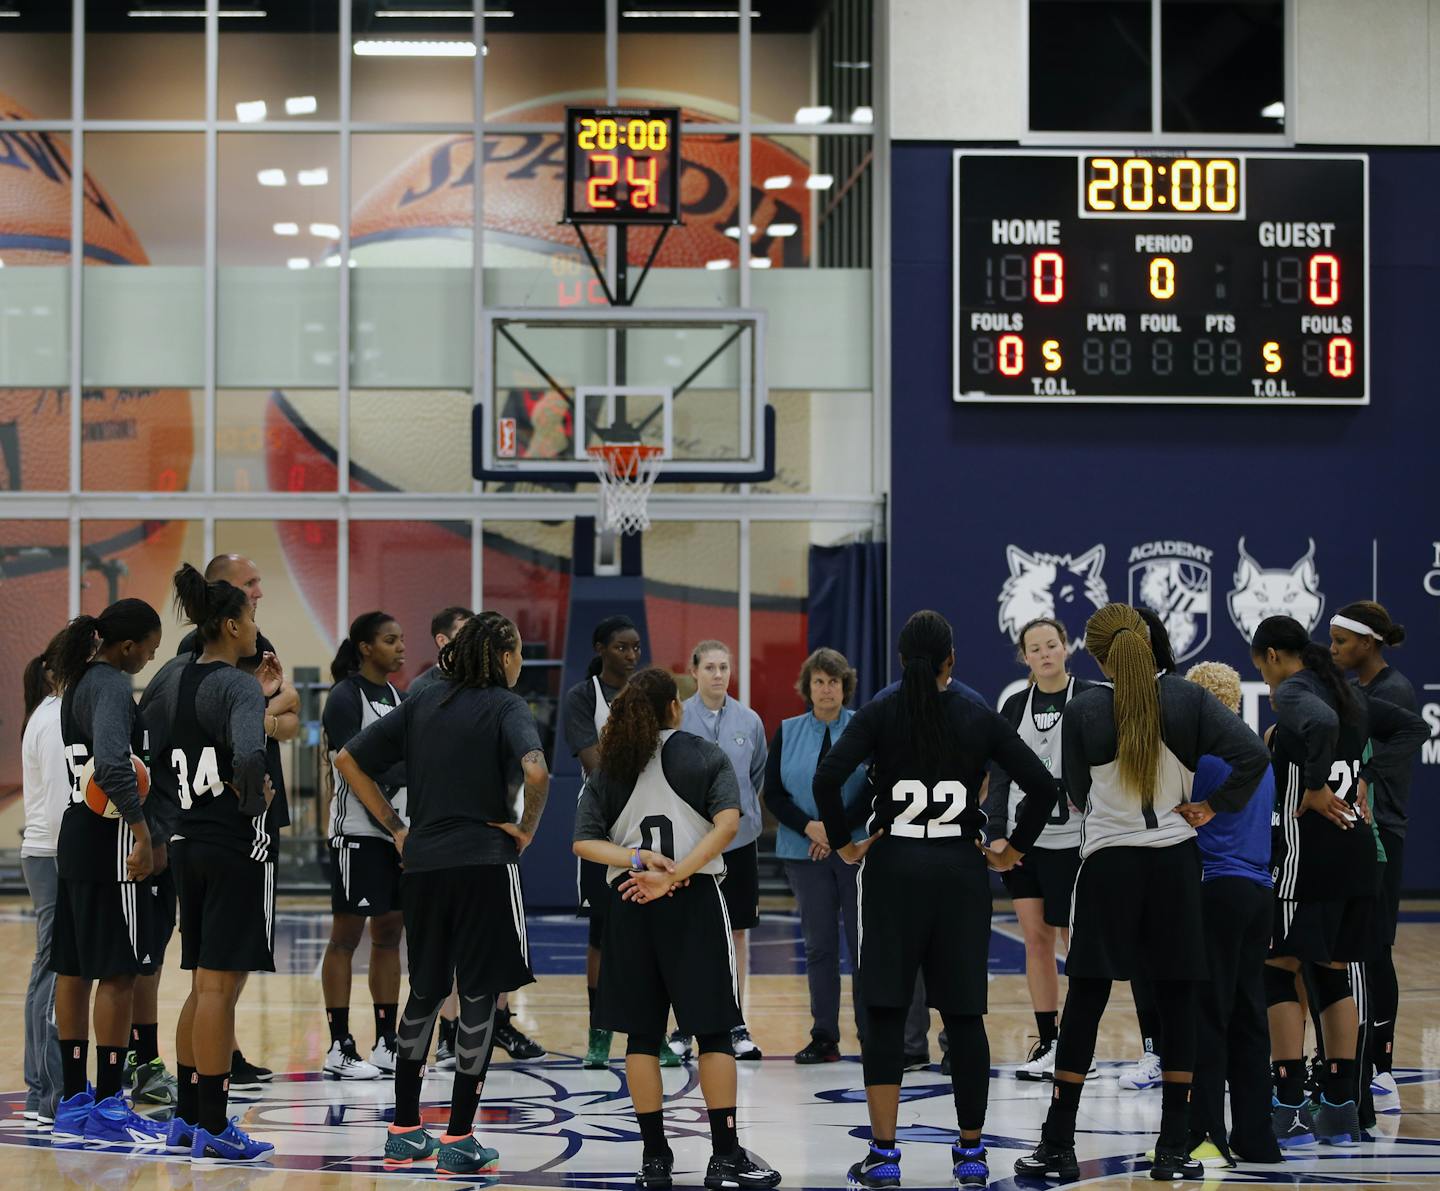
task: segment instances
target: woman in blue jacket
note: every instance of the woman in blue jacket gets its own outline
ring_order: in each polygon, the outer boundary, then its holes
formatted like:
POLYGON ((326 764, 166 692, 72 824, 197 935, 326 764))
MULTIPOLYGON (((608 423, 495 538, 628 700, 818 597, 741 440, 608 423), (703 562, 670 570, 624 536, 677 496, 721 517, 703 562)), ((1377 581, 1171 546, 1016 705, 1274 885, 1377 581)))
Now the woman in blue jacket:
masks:
MULTIPOLYGON (((804 941, 812 1020, 811 1042, 794 1057, 802 1065, 838 1061, 840 994, 839 941, 841 917, 853 972, 858 951, 857 867, 846 863, 829 848, 812 792, 814 770, 856 713, 845 706, 855 692, 856 676, 842 653, 824 647, 811 654, 802 666, 796 688, 809 710, 782 722, 769 745, 764 800, 779 823, 775 846, 798 904, 804 941)), ((866 838, 863 823, 870 800, 865 796, 866 772, 861 766, 845 781, 842 794, 852 829, 852 843, 866 838)), ((857 971, 852 992, 857 1032, 864 1034, 857 971)))

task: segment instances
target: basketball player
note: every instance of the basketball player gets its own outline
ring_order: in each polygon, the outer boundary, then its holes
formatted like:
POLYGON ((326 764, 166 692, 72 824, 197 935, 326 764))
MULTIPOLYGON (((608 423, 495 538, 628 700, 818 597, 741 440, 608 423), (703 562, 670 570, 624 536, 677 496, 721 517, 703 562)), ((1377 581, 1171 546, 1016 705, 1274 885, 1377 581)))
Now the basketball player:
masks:
POLYGON ((941 1013, 950 1046, 952 1081, 960 1138, 952 1148, 955 1179, 960 1186, 985 1186, 989 1171, 981 1135, 988 1095, 989 1045, 985 1029, 991 902, 986 862, 1009 869, 1039 835, 1059 796, 1059 785, 1004 718, 946 686, 955 661, 951 625, 936 611, 919 611, 909 618, 897 642, 904 672, 900 691, 867 704, 816 767, 813 791, 830 848, 852 863, 861 862, 859 958, 868 1023, 862 1054, 872 1140, 866 1157, 849 1169, 849 1182, 858 1187, 899 1186, 901 1168, 896 1129, 904 1056, 904 1022, 921 970, 928 1000, 941 1013), (1029 797, 1005 852, 989 853, 979 841, 985 819, 978 800, 988 763, 1001 763, 1029 797), (867 840, 852 844, 842 794, 843 783, 866 758, 873 758, 873 807, 867 840))
POLYGON ((1017 1176, 1078 1179, 1074 1140, 1076 1113, 1112 982, 1144 975, 1152 979, 1164 1040, 1161 1126, 1150 1174, 1157 1182, 1203 1177, 1203 1165, 1190 1157, 1189 1103, 1194 1065, 1197 985, 1207 972, 1201 906, 1201 868, 1193 825, 1179 813, 1202 755, 1215 755, 1231 767, 1229 777, 1209 795, 1208 811, 1234 811, 1246 805, 1268 763, 1263 745, 1250 729, 1209 692, 1174 675, 1159 675, 1147 625, 1134 608, 1115 603, 1098 609, 1086 625, 1085 645, 1114 686, 1100 685, 1075 697, 1066 708, 1062 736, 1065 781, 1073 804, 1084 811, 1082 861, 1075 888, 1067 969, 1068 992, 1057 1045, 1054 1094, 1037 1149, 1014 1164, 1017 1176))
POLYGON ((1364 962, 1374 943, 1377 848, 1369 824, 1365 788, 1376 772, 1407 763, 1429 734, 1421 718, 1380 699, 1372 699, 1345 681, 1329 650, 1310 640, 1302 624, 1290 617, 1270 617, 1260 623, 1251 644, 1252 661, 1271 690, 1277 721, 1271 740, 1277 792, 1277 824, 1272 861, 1276 875, 1275 918, 1265 973, 1275 1090, 1273 1128, 1282 1148, 1322 1141, 1334 1145, 1355 1145, 1362 1139, 1358 1112, 1359 1082, 1356 1058, 1360 1022, 1347 965, 1364 962), (1325 1069, 1319 1102, 1308 1112, 1303 1093, 1304 1014, 1299 1002, 1296 976, 1304 963, 1321 1022, 1325 1069))
MULTIPOLYGON (((759 923, 758 838, 764 826, 759 797, 764 783, 768 750, 763 724, 754 711, 727 693, 733 669, 729 647, 715 639, 698 643, 692 652, 691 673, 697 692, 682 704, 684 715, 680 729, 716 743, 731 761, 741 792, 741 824, 725 851, 725 879, 721 886, 733 935, 742 1021, 734 1030, 732 1040, 735 1059, 756 1062, 764 1056, 743 1022, 748 965, 747 933, 759 923)), ((678 1029, 668 1042, 668 1048, 683 1061, 690 1057, 690 1038, 678 1029)))
MULTIPOLYGON (((545 1057, 546 1050, 516 1026, 508 1005, 508 995, 502 993, 497 1002, 494 1031, 494 1043, 506 1051, 510 1058, 516 1060, 537 1060, 545 1057)), ((458 992, 453 988, 440 1010, 435 1067, 440 1070, 455 1070, 454 1046, 459 1012, 458 992)), ((475 615, 469 608, 452 605, 435 614, 431 621, 430 630, 437 652, 452 641, 462 626, 475 615)), ((437 664, 428 668, 413 680, 407 689, 406 696, 411 698, 433 682, 443 681, 444 677, 437 664)))
POLYGON ((674 1158, 665 1137, 659 1056, 671 1007, 681 1031, 698 1039, 701 1088, 709 1115, 712 1151, 703 1184, 708 1188, 775 1188, 781 1175, 739 1145, 736 1127, 736 1071, 731 1032, 740 1022, 731 927, 718 881, 726 870, 722 852, 740 824, 740 795, 735 773, 725 753, 713 743, 679 730, 683 715, 673 675, 654 667, 636 674, 616 697, 601 736, 598 768, 590 773, 576 810, 575 854, 605 867, 607 907, 598 1013, 604 1028, 627 1033, 626 1073, 644 1146, 637 1187, 670 1188, 674 1158))
POLYGON ((173 721, 156 731, 157 757, 173 774, 180 808, 174 846, 181 921, 182 968, 192 973, 190 992, 178 1019, 176 1043, 181 1095, 167 1135, 170 1152, 188 1152, 195 1163, 225 1165, 267 1160, 274 1146, 248 1137, 228 1115, 235 1010, 244 971, 273 971, 274 867, 269 861, 273 843, 264 813, 274 793, 266 775, 266 746, 262 727, 264 697, 257 679, 238 668, 239 661, 255 653, 257 632, 253 606, 245 591, 222 580, 210 584, 194 567, 184 563, 174 578, 176 601, 195 626, 203 648, 197 658, 172 661, 183 668, 173 702, 173 721))
MULTIPOLYGON (((593 655, 585 680, 572 687, 566 694, 564 721, 565 742, 580 761, 584 776, 594 771, 599 759, 598 742, 613 700, 637 667, 641 650, 640 634, 634 622, 627 616, 617 615, 600 620, 592 634, 593 655)), ((589 917, 586 974, 590 1016, 587 1052, 583 1066, 596 1070, 608 1064, 612 1035, 598 1026, 595 1011, 606 903, 604 867, 581 858, 578 862, 578 890, 580 913, 589 917)))
MULTIPOLYGON (((1059 991, 1055 958, 1057 930, 1066 951, 1072 897, 1079 860, 1081 821, 1066 796, 1061 796, 1050 819, 1022 863, 1002 875, 1012 900, 1025 938, 1026 979, 1039 1036, 1026 1062, 1015 1070, 1017 1080, 1038 1081, 1053 1078, 1058 1023, 1059 991)), ((1007 700, 1000 712, 1064 787, 1060 729, 1067 701, 1095 684, 1067 674, 1068 637, 1061 621, 1043 616, 1023 626, 1018 639, 1018 659, 1030 669, 1030 685, 1007 700)), ((991 849, 1000 853, 1018 821, 1020 806, 1012 805, 1010 777, 998 769, 993 773, 986 807, 991 849)))
POLYGON ((495 613, 482 613, 468 621, 439 655, 443 677, 352 738, 336 757, 337 774, 391 836, 404 861, 401 895, 408 946, 410 990, 398 1036, 394 1123, 389 1128, 383 1153, 388 1167, 403 1167, 434 1155, 439 1174, 476 1174, 497 1165, 500 1156, 471 1133, 492 1050, 492 1032, 497 995, 532 983, 518 860, 536 831, 548 793, 549 775, 533 717, 526 702, 511 690, 522 669, 521 638, 513 622, 495 613), (449 1130, 438 1140, 421 1126, 419 1098, 436 1017, 455 980, 461 997, 449 1130), (373 778, 408 769, 410 829, 373 778), (510 801, 510 772, 517 762, 524 773, 524 798, 517 822, 510 801))
MULTIPOLYGON (((1398 1093, 1392 1072, 1394 1036, 1399 994, 1393 954, 1402 884, 1402 870, 1414 757, 1393 764, 1371 762, 1373 777, 1370 788, 1375 823, 1384 855, 1379 900, 1381 920, 1375 936, 1375 948, 1366 967, 1372 1031, 1371 1057, 1375 1073, 1371 1084, 1377 1110, 1399 1111, 1398 1093)), ((1383 605, 1370 601, 1359 601, 1344 606, 1330 621, 1331 653, 1340 669, 1353 674, 1356 685, 1367 697, 1381 699, 1414 713, 1419 709, 1412 683, 1383 657, 1385 646, 1397 646, 1405 640, 1404 627, 1394 623, 1383 605)))
MULTIPOLYGON (((322 983, 332 1043, 324 1061, 325 1075, 344 1080, 367 1080, 393 1074, 396 1068, 395 1034, 400 984, 399 946, 403 925, 399 896, 401 862, 380 819, 352 792, 339 769, 334 767, 329 822, 330 844, 335 853, 332 874, 332 933, 322 964, 322 983), (371 954, 369 972, 376 1040, 367 1062, 359 1057, 349 1025, 352 961, 368 920, 370 924, 371 954)), ((402 698, 388 677, 404 667, 405 651, 402 628, 388 613, 376 610, 355 618, 330 667, 334 682, 323 711, 323 726, 332 768, 339 751, 365 727, 398 708, 402 698)), ((403 763, 376 777, 403 821, 406 811, 406 773, 403 763)))
POLYGON ((120 1096, 135 977, 149 966, 150 906, 137 893, 154 868, 155 859, 131 758, 144 747, 130 680, 153 659, 161 638, 160 618, 148 603, 127 598, 108 606, 100 615, 75 617, 52 645, 51 671, 62 692, 61 729, 71 781, 71 800, 62 818, 57 848, 58 888, 51 965, 56 974, 55 1015, 61 1050, 63 1089, 51 1140, 108 1147, 163 1147, 166 1129, 134 1114, 120 1096), (93 760, 95 783, 106 792, 119 817, 110 819, 94 812, 86 802, 85 768, 93 760), (96 1078, 93 1095, 86 1082, 91 986, 95 982, 96 1078))

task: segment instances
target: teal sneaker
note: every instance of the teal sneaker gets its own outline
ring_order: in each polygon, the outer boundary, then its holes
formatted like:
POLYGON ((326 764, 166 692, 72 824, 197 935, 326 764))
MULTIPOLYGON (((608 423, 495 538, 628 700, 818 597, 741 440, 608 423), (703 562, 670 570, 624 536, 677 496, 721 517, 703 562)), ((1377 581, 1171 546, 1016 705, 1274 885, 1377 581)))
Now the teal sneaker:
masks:
POLYGON ((473 1133, 459 1137, 444 1136, 440 1140, 435 1170, 440 1174, 475 1174, 497 1169, 499 1162, 498 1151, 481 1145, 473 1133))
POLYGON ((587 1069, 598 1069, 605 1068, 609 1063, 612 1038, 612 1031, 590 1028, 588 1036, 588 1049, 582 1066, 587 1069))
POLYGON ((384 1148, 384 1161, 387 1168, 403 1167, 432 1158, 440 1146, 439 1141, 422 1126, 400 1127, 392 1124, 388 1128, 384 1148))

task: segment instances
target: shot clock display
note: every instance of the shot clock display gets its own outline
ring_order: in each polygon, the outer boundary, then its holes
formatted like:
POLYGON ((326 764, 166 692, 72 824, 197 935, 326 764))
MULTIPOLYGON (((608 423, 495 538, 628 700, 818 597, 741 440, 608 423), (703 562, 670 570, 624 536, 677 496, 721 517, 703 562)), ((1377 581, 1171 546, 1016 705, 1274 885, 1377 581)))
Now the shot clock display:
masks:
POLYGON ((955 153, 954 397, 957 401, 1281 404, 1365 404, 1368 400, 1367 320, 1368 162, 1364 155, 1286 153, 1185 155, 961 150, 955 153))
POLYGON ((679 222, 678 190, 680 167, 680 109, 600 108, 566 108, 566 160, 565 222, 609 224, 663 224, 679 222))

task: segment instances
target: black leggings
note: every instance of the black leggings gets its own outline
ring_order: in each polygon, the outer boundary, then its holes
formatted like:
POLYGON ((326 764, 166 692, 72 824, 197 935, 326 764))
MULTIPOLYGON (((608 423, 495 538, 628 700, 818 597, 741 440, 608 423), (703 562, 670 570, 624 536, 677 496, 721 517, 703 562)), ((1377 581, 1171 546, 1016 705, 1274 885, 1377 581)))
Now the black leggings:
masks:
MULTIPOLYGON (((949 1046, 952 1085, 959 1129, 965 1132, 980 1131, 985 1121, 990 1070, 990 1050, 982 1016, 976 1015, 958 1015, 941 1011, 941 1015, 949 1046)), ((869 1006, 867 1036, 861 1047, 865 1086, 901 1084, 904 1065, 904 1028, 908 1007, 883 1007, 869 1006)))
MULTIPOLYGON (((1109 998, 1112 983, 1110 979, 1073 976, 1069 977, 1056 1054, 1056 1070, 1083 1075, 1088 1071, 1094 1057, 1098 1028, 1109 998)), ((1164 1044, 1163 1063, 1165 1071, 1193 1072, 1195 1060, 1195 1022, 1197 986, 1195 981, 1156 980, 1150 983, 1164 1044)))

